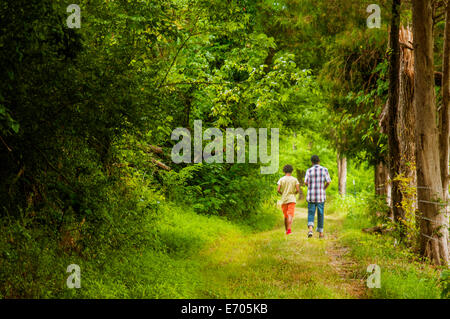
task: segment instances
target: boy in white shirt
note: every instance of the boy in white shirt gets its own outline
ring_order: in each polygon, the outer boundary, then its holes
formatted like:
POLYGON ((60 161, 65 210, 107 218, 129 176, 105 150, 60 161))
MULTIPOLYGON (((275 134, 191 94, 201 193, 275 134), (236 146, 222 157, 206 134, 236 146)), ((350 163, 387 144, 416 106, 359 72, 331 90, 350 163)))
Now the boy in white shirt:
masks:
POLYGON ((293 167, 290 165, 286 165, 283 167, 283 171, 286 175, 280 179, 277 184, 278 184, 277 192, 281 195, 281 205, 284 216, 285 222, 285 229, 287 235, 291 233, 291 227, 295 211, 296 199, 296 194, 300 192, 300 185, 297 179, 291 175, 293 171, 293 167))

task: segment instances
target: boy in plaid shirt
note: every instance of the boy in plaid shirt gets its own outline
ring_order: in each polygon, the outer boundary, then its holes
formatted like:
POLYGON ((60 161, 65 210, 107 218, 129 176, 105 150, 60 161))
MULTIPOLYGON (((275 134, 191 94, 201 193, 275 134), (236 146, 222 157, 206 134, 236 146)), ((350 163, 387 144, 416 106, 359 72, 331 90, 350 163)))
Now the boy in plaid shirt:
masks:
POLYGON ((316 155, 312 155, 311 160, 313 166, 306 171, 304 182, 308 189, 306 199, 308 203, 308 226, 309 230, 308 234, 308 238, 312 237, 313 233, 314 221, 316 209, 318 213, 318 225, 317 230, 319 233, 319 238, 323 238, 324 212, 324 205, 326 198, 326 188, 331 184, 331 179, 327 168, 320 166, 320 158, 316 155))

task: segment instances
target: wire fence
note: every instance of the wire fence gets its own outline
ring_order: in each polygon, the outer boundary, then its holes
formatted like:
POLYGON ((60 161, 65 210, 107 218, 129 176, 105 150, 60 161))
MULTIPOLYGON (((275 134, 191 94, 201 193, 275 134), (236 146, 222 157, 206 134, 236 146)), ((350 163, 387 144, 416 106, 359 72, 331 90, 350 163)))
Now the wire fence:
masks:
MULTIPOLYGON (((449 201, 445 202, 439 201, 441 202, 429 201, 421 200, 417 200, 417 202, 420 202, 425 203, 438 205, 447 207, 450 206, 450 202, 449 201)), ((431 189, 433 188, 421 186, 414 186, 414 188, 423 189, 431 189)), ((375 189, 378 190, 385 190, 385 187, 379 187, 375 189)), ((392 197, 388 196, 386 197, 390 198, 392 197)), ((381 186, 385 185, 386 184, 382 184, 381 186)))
MULTIPOLYGON (((445 202, 440 202, 421 200, 419 200, 419 199, 415 201, 428 204, 434 204, 439 206, 448 207, 450 206, 450 202, 449 201, 445 202)), ((440 223, 443 221, 437 221, 419 214, 415 214, 415 217, 417 217, 428 221, 434 223, 440 223)), ((438 241, 438 239, 430 236, 421 232, 419 234, 428 239, 438 241)), ((391 185, 390 184, 386 185, 387 184, 381 184, 380 187, 377 187, 376 190, 386 190, 386 187, 391 185)), ((423 186, 414 186, 414 188, 419 189, 426 189, 431 190, 432 188, 431 187, 423 186)), ((442 225, 448 228, 449 228, 449 224, 443 223, 442 225)), ((391 199, 391 197, 387 196, 388 199, 391 199)), ((449 214, 447 213, 443 213, 447 215, 449 214)))

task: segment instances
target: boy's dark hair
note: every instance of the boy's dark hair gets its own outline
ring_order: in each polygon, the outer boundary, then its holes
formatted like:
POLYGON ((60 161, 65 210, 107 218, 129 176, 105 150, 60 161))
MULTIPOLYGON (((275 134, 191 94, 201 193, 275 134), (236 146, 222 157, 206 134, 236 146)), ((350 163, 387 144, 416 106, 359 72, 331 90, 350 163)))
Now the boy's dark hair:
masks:
POLYGON ((293 172, 293 168, 292 165, 288 165, 290 164, 286 165, 283 167, 283 172, 286 173, 291 173, 293 172))
POLYGON ((313 155, 311 158, 311 162, 314 164, 318 164, 320 161, 319 157, 317 155, 313 155))

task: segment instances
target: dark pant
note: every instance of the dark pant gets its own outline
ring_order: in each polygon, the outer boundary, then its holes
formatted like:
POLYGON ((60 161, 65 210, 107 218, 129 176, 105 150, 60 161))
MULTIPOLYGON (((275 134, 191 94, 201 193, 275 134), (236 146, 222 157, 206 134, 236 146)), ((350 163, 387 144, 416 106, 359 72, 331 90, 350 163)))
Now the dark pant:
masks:
POLYGON ((314 222, 316 210, 317 209, 318 214, 318 218, 317 225, 318 223, 317 232, 323 232, 324 222, 324 202, 319 203, 309 202, 308 203, 308 226, 313 226, 314 228, 314 222))

